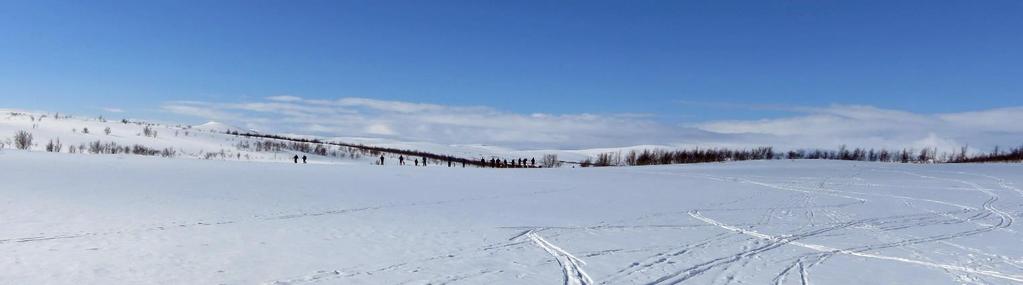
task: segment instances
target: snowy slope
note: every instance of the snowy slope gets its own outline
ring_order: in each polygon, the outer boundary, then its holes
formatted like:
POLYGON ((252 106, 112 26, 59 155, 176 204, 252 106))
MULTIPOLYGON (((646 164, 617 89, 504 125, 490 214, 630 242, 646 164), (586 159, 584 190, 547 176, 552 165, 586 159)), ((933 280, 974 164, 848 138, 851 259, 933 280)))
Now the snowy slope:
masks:
MULTIPOLYGON (((35 139, 33 150, 42 151, 49 140, 59 140, 66 146, 87 144, 94 141, 115 142, 121 145, 137 144, 157 149, 172 148, 182 154, 179 158, 203 158, 208 153, 224 152, 228 159, 251 161, 268 161, 289 162, 293 152, 269 153, 240 149, 236 145, 242 141, 255 141, 225 134, 226 131, 250 132, 250 130, 217 122, 209 122, 194 126, 183 125, 153 124, 148 126, 157 132, 157 137, 148 137, 143 135, 143 122, 122 123, 118 118, 101 121, 97 118, 76 116, 70 118, 54 119, 56 113, 29 112, 0 110, 0 143, 11 149, 11 139, 15 132, 22 130, 32 133, 35 139), (111 134, 105 134, 105 128, 111 128, 111 134), (83 129, 89 129, 89 134, 84 133, 83 129), (12 115, 13 111, 24 115, 12 115)), ((562 161, 581 161, 602 153, 627 152, 633 149, 672 149, 668 146, 652 146, 648 145, 628 147, 578 150, 519 150, 497 146, 468 144, 456 145, 401 141, 387 139, 354 137, 321 138, 321 139, 389 148, 422 151, 465 158, 489 158, 494 157, 506 159, 533 158, 540 160, 545 154, 557 154, 562 161)), ((367 157, 356 159, 338 159, 330 157, 316 157, 316 163, 351 163, 368 164, 375 160, 367 157)), ((297 134, 282 134, 297 138, 318 138, 313 136, 297 134)))
POLYGON ((218 122, 211 121, 206 123, 195 126, 193 128, 198 130, 202 130, 210 132, 220 133, 224 133, 228 131, 249 132, 253 130, 251 130, 230 125, 218 122))
MULTIPOLYGON (((206 158, 209 153, 225 153, 214 158, 225 160, 291 162, 291 157, 297 153, 288 151, 274 152, 257 152, 250 149, 238 149, 237 143, 252 140, 225 134, 225 130, 234 130, 247 131, 229 125, 213 122, 196 126, 157 124, 132 121, 125 123, 119 120, 102 120, 98 118, 76 117, 56 119, 54 113, 29 113, 19 112, 23 115, 12 115, 11 111, 0 111, 0 141, 6 149, 13 148, 12 138, 17 131, 26 131, 32 134, 34 139, 33 151, 45 151, 46 144, 51 141, 58 141, 65 146, 61 153, 66 153, 71 146, 84 146, 96 141, 104 143, 112 142, 123 146, 140 145, 156 149, 170 148, 180 154, 174 158, 206 158), (146 126, 156 132, 156 136, 147 136, 142 132, 146 126), (106 128, 110 128, 110 134, 105 133, 106 128)), ((369 164, 372 159, 367 157, 356 159, 347 158, 341 159, 329 157, 314 157, 314 163, 346 163, 369 164)))
POLYGON ((586 169, 495 169, 314 164, 310 165, 191 160, 117 155, 74 155, 4 150, 0 152, 0 218, 0 284, 683 284, 1015 284, 1023 282, 1023 235, 1019 221, 1023 204, 1023 166, 1006 164, 974 165, 918 165, 823 161, 768 161, 671 166, 586 169))

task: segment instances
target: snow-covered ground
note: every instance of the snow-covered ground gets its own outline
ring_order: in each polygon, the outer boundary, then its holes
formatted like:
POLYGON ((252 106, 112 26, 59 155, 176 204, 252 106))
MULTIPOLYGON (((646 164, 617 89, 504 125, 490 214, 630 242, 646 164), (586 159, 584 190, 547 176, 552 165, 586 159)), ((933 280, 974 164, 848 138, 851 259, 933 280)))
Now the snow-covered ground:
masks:
POLYGON ((1011 164, 959 165, 921 165, 823 161, 769 161, 627 168, 498 169, 377 166, 362 164, 295 164, 160 158, 125 155, 76 155, 5 150, 0 154, 0 284, 648 284, 1014 284, 1023 282, 1023 220, 1023 166, 1011 164))

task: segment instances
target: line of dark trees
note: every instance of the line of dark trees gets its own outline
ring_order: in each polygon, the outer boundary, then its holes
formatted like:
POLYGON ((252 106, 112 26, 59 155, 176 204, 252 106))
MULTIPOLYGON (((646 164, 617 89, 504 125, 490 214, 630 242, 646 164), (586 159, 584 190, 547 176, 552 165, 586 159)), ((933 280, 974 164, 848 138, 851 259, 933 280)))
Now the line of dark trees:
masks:
MULTIPOLYGON (((893 150, 880 149, 852 148, 841 146, 836 150, 795 150, 784 152, 775 152, 772 147, 760 147, 749 149, 708 148, 680 149, 676 150, 656 149, 632 150, 626 153, 616 152, 602 153, 577 163, 582 167, 629 166, 701 163, 715 162, 781 159, 808 159, 913 163, 1023 162, 1023 145, 1003 152, 997 148, 991 153, 975 155, 968 155, 966 146, 951 153, 943 153, 934 148, 893 150)), ((531 163, 524 165, 505 163, 500 159, 478 160, 431 153, 422 151, 390 148, 338 142, 330 142, 314 139, 295 138, 269 134, 245 133, 227 130, 227 134, 245 137, 281 140, 290 143, 265 141, 257 149, 268 151, 277 151, 284 149, 323 155, 324 150, 316 145, 331 145, 350 148, 372 156, 378 156, 382 154, 403 155, 409 158, 417 157, 430 159, 435 163, 444 163, 448 161, 479 167, 494 167, 507 168, 532 167, 531 163)), ((548 162, 549 158, 542 158, 541 166, 548 167, 556 165, 548 162)), ((553 160, 560 164, 555 155, 553 160)))
POLYGON ((533 167, 526 164, 509 163, 515 159, 470 159, 457 157, 449 155, 437 154, 423 151, 391 148, 363 145, 316 139, 296 138, 270 134, 251 133, 247 132, 243 133, 230 129, 226 134, 250 138, 257 138, 279 140, 284 142, 264 141, 255 143, 251 147, 261 151, 271 151, 290 150, 313 154, 323 154, 316 152, 320 145, 329 145, 352 149, 348 151, 357 150, 361 154, 375 157, 385 154, 405 156, 409 160, 420 158, 430 161, 434 164, 445 164, 449 162, 456 164, 464 164, 469 166, 507 168, 520 168, 533 167))
POLYGON ((1011 148, 1008 152, 1004 152, 997 147, 990 153, 968 155, 968 147, 963 147, 950 153, 942 152, 935 148, 924 148, 916 151, 903 149, 898 151, 866 149, 858 148, 850 149, 842 145, 838 150, 830 151, 825 150, 799 151, 788 151, 784 157, 790 159, 819 159, 886 162, 911 163, 970 163, 993 162, 1023 162, 1023 146, 1011 148))
POLYGON ((728 149, 687 149, 676 150, 656 149, 632 150, 623 155, 619 152, 598 154, 594 159, 587 159, 580 162, 581 167, 627 166, 700 163, 712 162, 758 160, 774 159, 776 155, 771 147, 758 147, 760 148, 738 150, 728 149))
POLYGON ((584 167, 659 165, 754 160, 789 159, 810 159, 885 162, 902 163, 969 163, 992 162, 1023 162, 1023 146, 1012 148, 1007 151, 1001 151, 996 147, 992 153, 969 155, 966 146, 951 153, 943 153, 934 148, 926 148, 918 150, 903 149, 898 151, 857 148, 849 148, 843 145, 836 150, 794 150, 782 153, 776 152, 770 147, 761 147, 750 149, 735 150, 731 149, 684 149, 678 150, 656 149, 632 150, 624 154, 619 152, 598 154, 595 158, 583 160, 579 164, 584 167))
POLYGON ((956 155, 939 155, 937 150, 932 148, 924 148, 918 151, 910 150, 906 149, 894 151, 883 149, 879 150, 858 148, 850 149, 843 145, 836 150, 794 150, 786 152, 781 158, 790 159, 809 159, 832 160, 863 161, 886 162, 914 163, 929 162, 942 162, 956 155))
POLYGON ((991 153, 978 155, 968 157, 964 156, 950 162, 957 163, 968 163, 991 162, 1023 162, 1023 145, 1015 148, 1011 148, 1006 152, 1002 152, 997 146, 991 153))

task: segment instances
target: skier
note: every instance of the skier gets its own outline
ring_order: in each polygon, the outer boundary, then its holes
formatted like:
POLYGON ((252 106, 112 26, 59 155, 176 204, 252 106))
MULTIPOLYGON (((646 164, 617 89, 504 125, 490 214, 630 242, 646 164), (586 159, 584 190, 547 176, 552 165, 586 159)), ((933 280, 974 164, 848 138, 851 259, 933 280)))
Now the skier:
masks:
POLYGON ((302 157, 302 163, 305 164, 307 163, 307 157, 308 156, 304 155, 302 157))
POLYGON ((384 155, 381 155, 380 158, 380 165, 384 165, 384 155))
POLYGON ((405 165, 404 162, 405 159, 402 154, 401 156, 400 154, 399 159, 399 165, 405 165))
POLYGON ((296 155, 293 157, 294 163, 298 164, 296 163, 298 163, 298 159, 299 159, 298 155, 296 155))

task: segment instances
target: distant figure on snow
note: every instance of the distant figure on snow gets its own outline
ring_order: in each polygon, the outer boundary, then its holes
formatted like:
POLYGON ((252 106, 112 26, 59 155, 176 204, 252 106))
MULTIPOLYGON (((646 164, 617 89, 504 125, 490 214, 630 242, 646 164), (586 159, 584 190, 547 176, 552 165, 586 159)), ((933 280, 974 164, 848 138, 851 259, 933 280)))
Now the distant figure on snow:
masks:
POLYGON ((535 158, 531 158, 530 162, 531 166, 531 167, 535 167, 535 158))
POLYGON ((384 155, 381 155, 380 158, 380 165, 384 165, 384 159, 385 159, 384 155))
POLYGON ((404 162, 405 159, 402 154, 401 156, 400 154, 399 159, 399 165, 405 165, 404 162))
POLYGON ((424 156, 422 159, 423 165, 424 167, 427 166, 427 160, 424 156))
POLYGON ((419 161, 420 160, 416 159, 413 161, 415 162, 415 166, 419 166, 419 161))
POLYGON ((298 161, 299 157, 300 156, 296 155, 293 157, 294 163, 296 163, 297 165, 298 161))
POLYGON ((302 163, 305 164, 307 163, 307 157, 308 156, 304 155, 302 157, 302 163))

